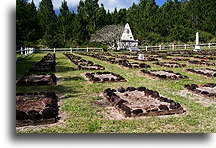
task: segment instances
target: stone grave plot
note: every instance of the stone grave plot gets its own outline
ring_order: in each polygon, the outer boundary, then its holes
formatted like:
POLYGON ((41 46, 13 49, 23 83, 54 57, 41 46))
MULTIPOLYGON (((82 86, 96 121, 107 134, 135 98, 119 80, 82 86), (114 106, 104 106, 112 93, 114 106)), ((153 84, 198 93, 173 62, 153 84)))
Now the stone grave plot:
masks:
POLYGON ((43 74, 39 75, 33 74, 26 74, 19 80, 18 81, 16 85, 19 86, 36 86, 51 85, 57 85, 57 81, 58 79, 55 74, 43 74))
POLYGON ((56 59, 55 54, 52 54, 50 53, 48 54, 41 59, 41 61, 40 61, 37 63, 36 63, 34 67, 29 70, 29 72, 35 73, 36 72, 55 72, 56 70, 56 59))
POLYGON ((72 54, 64 54, 65 56, 69 58, 70 61, 74 63, 74 64, 78 66, 77 69, 78 70, 104 70, 106 69, 102 66, 97 64, 95 64, 91 61, 87 61, 83 59, 80 57, 76 56, 72 54))
POLYGON ((96 53, 89 54, 83 53, 79 53, 79 54, 92 57, 93 58, 95 58, 99 60, 107 62, 111 64, 118 64, 119 62, 120 61, 115 59, 117 58, 111 57, 107 57, 105 56, 110 56, 110 54, 108 53, 104 53, 103 55, 101 54, 94 54, 96 53))
POLYGON ((209 77, 216 77, 216 70, 207 68, 203 68, 199 69, 186 69, 187 72, 189 72, 193 73, 198 74, 209 77))
POLYGON ((178 103, 170 99, 160 96, 158 92, 149 89, 144 87, 137 87, 139 88, 132 87, 124 88, 122 87, 118 89, 117 90, 108 88, 109 89, 104 90, 103 94, 116 109, 122 114, 126 117, 130 117, 151 116, 169 115, 173 114, 181 114, 185 112, 185 111, 182 106, 178 103))
POLYGON ((59 112, 58 103, 58 99, 55 93, 53 92, 42 92, 38 93, 28 93, 27 94, 19 93, 16 94, 16 125, 17 127, 21 126, 36 125, 53 123, 57 122, 58 118, 58 110, 59 112))
POLYGON ((162 67, 175 68, 187 67, 186 66, 186 64, 181 64, 173 62, 157 62, 152 64, 158 65, 162 67))
POLYGON ((206 60, 216 60, 216 57, 206 56, 194 56, 194 58, 206 60))
POLYGON ((74 63, 79 66, 76 68, 79 70, 104 70, 106 69, 102 66, 98 64, 94 64, 93 62, 84 60, 79 60, 81 61, 74 63))
POLYGON ((216 83, 208 83, 206 84, 198 86, 199 85, 195 84, 185 85, 184 88, 188 91, 193 93, 196 94, 200 95, 204 97, 216 99, 215 98, 216 93, 215 95, 216 89, 216 83))
POLYGON ((84 61, 81 57, 73 55, 74 54, 67 53, 63 53, 70 61, 76 65, 80 62, 84 62, 85 60, 84 61))
POLYGON ((95 73, 86 73, 84 77, 88 80, 92 82, 93 83, 106 83, 121 82, 127 82, 127 80, 121 76, 117 74, 110 72, 97 72, 95 73))
POLYGON ((150 68, 150 65, 148 65, 144 63, 132 62, 132 63, 126 60, 119 60, 118 63, 121 67, 129 69, 140 68, 150 68))
POLYGON ((189 61, 189 59, 181 58, 169 58, 165 57, 162 59, 166 60, 177 61, 189 61))
POLYGON ((158 59, 151 57, 145 57, 145 58, 141 60, 142 59, 137 59, 137 57, 134 57, 136 58, 132 58, 137 61, 145 62, 158 61, 158 59))
POLYGON ((112 54, 112 57, 123 59, 124 59, 126 60, 131 59, 144 62, 153 61, 157 61, 159 60, 152 57, 149 57, 145 55, 145 58, 141 60, 138 59, 138 54, 133 54, 133 56, 131 55, 126 55, 128 56, 122 55, 118 55, 114 54, 116 55, 112 54))
POLYGON ((80 65, 78 66, 78 70, 104 70, 106 69, 102 66, 97 64, 94 64, 90 65, 80 65))
POLYGON ((161 71, 155 70, 141 70, 140 72, 154 79, 165 80, 175 80, 184 79, 188 79, 188 77, 183 75, 179 73, 174 73, 173 71, 159 70, 161 71))
POLYGON ((199 61, 195 60, 190 60, 192 61, 188 61, 189 63, 199 65, 213 66, 215 66, 215 63, 213 62, 203 60, 199 61))

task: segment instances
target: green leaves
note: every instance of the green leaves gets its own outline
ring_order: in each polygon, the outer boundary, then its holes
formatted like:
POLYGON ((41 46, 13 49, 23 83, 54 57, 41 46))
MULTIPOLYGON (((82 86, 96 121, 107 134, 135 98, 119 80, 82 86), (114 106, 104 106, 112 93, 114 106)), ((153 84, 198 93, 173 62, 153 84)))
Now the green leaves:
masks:
POLYGON ((216 20, 215 14, 216 6, 216 0, 189 0, 187 1, 169 0, 160 7, 156 4, 155 0, 142 0, 137 4, 133 3, 131 7, 127 9, 123 8, 118 10, 116 7, 112 13, 105 9, 103 4, 99 5, 99 0, 90 0, 80 1, 77 7, 77 13, 70 12, 66 0, 63 1, 59 11, 60 12, 57 17, 53 9, 52 0, 42 0, 37 11, 34 2, 28 3, 24 0, 17 0, 16 11, 16 32, 17 50, 22 46, 35 46, 37 45, 43 47, 67 47, 88 46, 90 38, 92 34, 106 26, 111 25, 124 25, 128 22, 130 24, 134 37, 139 40, 139 44, 146 45, 175 42, 181 43, 194 42, 196 32, 200 32, 200 42, 210 42, 215 40, 216 20))

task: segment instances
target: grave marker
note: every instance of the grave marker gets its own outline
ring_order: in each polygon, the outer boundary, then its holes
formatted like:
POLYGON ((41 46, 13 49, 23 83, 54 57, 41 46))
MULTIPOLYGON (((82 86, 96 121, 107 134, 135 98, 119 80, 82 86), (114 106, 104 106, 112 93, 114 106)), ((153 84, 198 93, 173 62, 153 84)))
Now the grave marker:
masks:
POLYGON ((199 39, 199 32, 197 32, 196 35, 196 43, 194 51, 199 51, 200 50, 199 39))

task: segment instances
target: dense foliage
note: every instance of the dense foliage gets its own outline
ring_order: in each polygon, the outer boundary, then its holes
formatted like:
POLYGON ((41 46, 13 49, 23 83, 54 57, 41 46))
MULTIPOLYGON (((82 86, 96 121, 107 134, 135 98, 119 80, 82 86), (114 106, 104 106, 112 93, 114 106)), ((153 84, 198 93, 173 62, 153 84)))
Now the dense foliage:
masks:
POLYGON ((216 0, 184 0, 180 1, 176 0, 169 0, 160 7, 156 4, 155 0, 142 0, 137 4, 134 3, 129 9, 120 9, 119 12, 116 8, 113 12, 106 11, 103 4, 99 5, 97 0, 90 0, 80 1, 77 9, 77 13, 70 12, 66 1, 64 0, 59 10, 60 12, 58 16, 55 14, 51 0, 42 0, 37 11, 34 2, 28 3, 24 0, 16 0, 16 24, 17 50, 22 46, 53 47, 75 47, 89 44, 90 37, 98 30, 108 25, 118 25, 116 24, 124 25, 128 22, 130 25, 134 35, 135 39, 139 39, 139 45, 169 43, 183 43, 194 42, 196 32, 200 32, 200 42, 215 42, 216 20, 215 12, 216 8, 216 0))

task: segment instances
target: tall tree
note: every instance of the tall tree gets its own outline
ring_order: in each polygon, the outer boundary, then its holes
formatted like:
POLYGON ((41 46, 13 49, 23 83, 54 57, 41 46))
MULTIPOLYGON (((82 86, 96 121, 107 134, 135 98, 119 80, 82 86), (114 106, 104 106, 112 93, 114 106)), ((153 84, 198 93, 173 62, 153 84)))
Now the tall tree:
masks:
POLYGON ((60 7, 59 22, 60 26, 59 27, 60 32, 63 38, 64 44, 66 41, 66 39, 69 39, 70 29, 69 31, 70 17, 70 13, 69 9, 67 5, 67 2, 64 0, 62 3, 61 7, 60 7))
POLYGON ((23 0, 17 0, 16 11, 16 28, 17 46, 18 50, 21 46, 33 46, 35 45, 37 40, 41 37, 39 33, 40 32, 40 28, 38 24, 37 11, 34 2, 28 3, 23 0))
POLYGON ((27 17, 26 11, 27 3, 23 0, 16 0, 16 48, 19 49, 20 47, 24 45, 25 37, 26 32, 27 34, 27 20, 28 22, 26 15, 27 17))
POLYGON ((49 47, 53 47, 55 46, 56 38, 54 38, 57 32, 57 25, 58 27, 57 21, 57 17, 53 9, 53 5, 51 0, 42 0, 39 5, 38 13, 39 23, 43 30, 44 35, 43 38, 45 42, 45 44, 49 46, 49 47))
POLYGON ((97 13, 99 10, 100 9, 98 4, 98 0, 87 0, 83 1, 81 0, 79 3, 78 7, 77 22, 77 36, 79 44, 81 44, 83 42, 87 42, 90 38, 91 34, 95 32, 97 28, 97 13))
POLYGON ((25 36, 28 38, 28 41, 33 42, 34 42, 42 37, 40 33, 41 31, 41 29, 38 22, 38 19, 36 7, 33 1, 33 0, 32 1, 32 2, 28 4, 27 5, 27 14, 28 26, 27 26, 29 31, 27 32, 29 33, 25 36))

